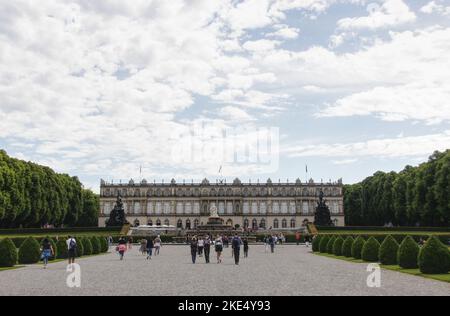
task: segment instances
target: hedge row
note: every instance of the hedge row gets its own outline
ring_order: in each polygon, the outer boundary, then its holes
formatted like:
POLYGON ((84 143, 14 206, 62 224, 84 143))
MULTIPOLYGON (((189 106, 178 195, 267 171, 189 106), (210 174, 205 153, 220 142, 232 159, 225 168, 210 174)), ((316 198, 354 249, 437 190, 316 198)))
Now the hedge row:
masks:
MULTIPOLYGON (((0 267, 12 267, 18 264, 34 264, 39 262, 41 258, 41 247, 43 240, 39 241, 32 237, 28 237, 20 243, 18 248, 11 238, 7 238, 0 240, 0 267)), ((77 257, 88 255, 104 253, 108 251, 108 243, 106 238, 94 236, 92 237, 86 237, 76 238, 77 242, 77 257)), ((61 239, 56 242, 50 238, 47 238, 52 244, 55 254, 50 260, 61 259, 68 259, 68 252, 66 240, 61 239)))
POLYGON ((48 229, 34 228, 12 229, 0 229, 0 235, 29 235, 40 234, 44 235, 49 234, 63 234, 67 235, 86 232, 89 233, 100 232, 98 233, 120 232, 122 227, 87 227, 83 228, 58 228, 48 229))
POLYGON ((375 231, 392 232, 425 232, 423 231, 430 232, 450 232, 450 227, 390 227, 368 226, 331 226, 327 227, 323 226, 317 226, 318 232, 328 231, 332 232, 333 231, 364 231, 371 232, 375 231))
POLYGON ((359 235, 355 240, 352 236, 348 236, 344 239, 341 235, 319 235, 314 239, 312 248, 314 252, 328 253, 349 258, 361 259, 367 262, 378 262, 385 265, 398 265, 403 268, 408 269, 412 269, 419 268, 422 273, 427 274, 447 274, 450 270, 450 250, 435 236, 429 237, 421 249, 412 236, 406 236, 399 244, 394 236, 389 235, 384 238, 380 244, 379 240, 379 236, 371 236, 367 238, 359 235))

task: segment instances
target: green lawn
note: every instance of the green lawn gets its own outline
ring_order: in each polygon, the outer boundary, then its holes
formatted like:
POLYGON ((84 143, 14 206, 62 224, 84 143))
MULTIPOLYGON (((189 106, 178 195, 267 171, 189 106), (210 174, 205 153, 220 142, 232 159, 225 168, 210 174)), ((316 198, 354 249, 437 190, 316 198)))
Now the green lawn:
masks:
MULTIPOLYGON (((410 274, 421 277, 432 279, 445 282, 450 283, 450 273, 433 275, 425 274, 421 273, 419 269, 404 269, 396 265, 380 265, 381 268, 402 273, 410 274)), ((314 254, 338 260, 342 260, 355 263, 367 263, 360 259, 348 258, 341 256, 337 256, 329 254, 321 253, 314 253, 314 254)))
POLYGON ((387 231, 319 231, 320 236, 321 235, 331 235, 331 234, 335 235, 339 234, 344 235, 378 235, 376 234, 386 235, 434 235, 438 236, 443 235, 450 235, 450 233, 448 232, 441 232, 419 231, 391 231, 393 232, 387 231))

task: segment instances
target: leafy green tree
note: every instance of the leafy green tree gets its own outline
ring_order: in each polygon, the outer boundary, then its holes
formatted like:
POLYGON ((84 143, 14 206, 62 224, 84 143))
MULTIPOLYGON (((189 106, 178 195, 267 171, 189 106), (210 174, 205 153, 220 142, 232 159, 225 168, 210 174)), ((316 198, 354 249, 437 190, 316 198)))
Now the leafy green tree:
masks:
POLYGON ((36 239, 32 237, 28 237, 22 244, 19 249, 18 256, 19 259, 19 263, 24 264, 33 264, 39 262, 41 253, 40 250, 40 246, 36 239))
POLYGON ((419 246, 416 242, 411 236, 406 236, 403 240, 399 247, 397 261, 400 267, 406 269, 414 269, 418 268, 418 257, 420 249, 419 246))
POLYGON ((450 252, 446 246, 442 244, 440 240, 436 236, 431 236, 427 241, 424 246, 421 250, 419 254, 419 267, 421 272, 425 274, 445 274, 449 272, 450 268, 450 252))
POLYGON ((17 264, 18 260, 18 255, 16 247, 12 241, 11 239, 7 238, 0 240, 0 267, 12 267, 17 264))
POLYGON ((393 265, 397 264, 397 258, 399 246, 396 240, 390 235, 388 235, 382 243, 379 250, 379 259, 381 263, 381 264, 388 265, 393 265))

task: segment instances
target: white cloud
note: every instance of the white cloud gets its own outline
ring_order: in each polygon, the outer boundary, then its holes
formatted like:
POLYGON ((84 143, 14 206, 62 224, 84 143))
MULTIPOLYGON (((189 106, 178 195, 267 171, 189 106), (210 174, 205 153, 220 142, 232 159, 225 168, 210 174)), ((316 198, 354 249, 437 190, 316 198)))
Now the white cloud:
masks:
POLYGON ((444 1, 435 0, 437 1, 432 1, 427 4, 420 9, 421 13, 431 14, 436 13, 441 15, 446 16, 450 15, 450 5, 446 6, 441 3, 444 1))
POLYGON ((219 111, 219 115, 226 118, 227 120, 238 121, 250 121, 255 119, 247 113, 247 112, 237 107, 233 106, 228 106, 221 108, 219 111))
POLYGON ((267 34, 267 37, 272 37, 284 39, 293 39, 298 38, 298 37, 300 33, 300 29, 296 28, 293 28, 286 25, 278 25, 280 26, 276 26, 277 30, 273 32, 267 34))
POLYGON ((450 147, 450 129, 442 133, 419 136, 415 136, 398 138, 382 139, 374 139, 363 142, 351 143, 320 144, 305 146, 296 146, 284 149, 285 154, 286 153, 291 157, 351 157, 351 159, 358 159, 354 157, 366 157, 364 156, 383 158, 413 157, 415 156, 426 157, 436 150, 444 151, 450 147))
POLYGON ((353 18, 345 18, 338 21, 338 28, 345 30, 356 29, 376 29, 396 26, 415 21, 416 17, 415 13, 409 9, 408 5, 402 0, 385 0, 381 7, 377 7, 370 11, 368 16, 353 18))

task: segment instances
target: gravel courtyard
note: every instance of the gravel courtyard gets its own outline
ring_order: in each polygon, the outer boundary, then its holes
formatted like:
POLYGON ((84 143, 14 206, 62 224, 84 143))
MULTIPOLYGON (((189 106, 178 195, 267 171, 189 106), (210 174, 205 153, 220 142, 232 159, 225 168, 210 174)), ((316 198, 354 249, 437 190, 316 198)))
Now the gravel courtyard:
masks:
POLYGON ((212 263, 208 265, 204 263, 204 258, 200 258, 195 266, 190 262, 190 251, 188 246, 167 246, 162 248, 161 255, 149 261, 139 254, 136 247, 126 254, 125 260, 121 262, 115 253, 77 260, 82 270, 81 288, 67 288, 66 283, 66 262, 50 264, 47 270, 38 265, 0 272, 0 295, 190 295, 259 295, 263 296, 290 295, 450 295, 450 284, 385 270, 382 271, 382 288, 367 288, 366 281, 368 274, 365 264, 357 264, 313 255, 303 246, 288 245, 278 246, 275 254, 265 253, 263 246, 250 246, 250 258, 241 260, 241 265, 235 267, 231 254, 231 248, 224 250, 224 262, 220 265, 216 264, 212 253, 212 263))

